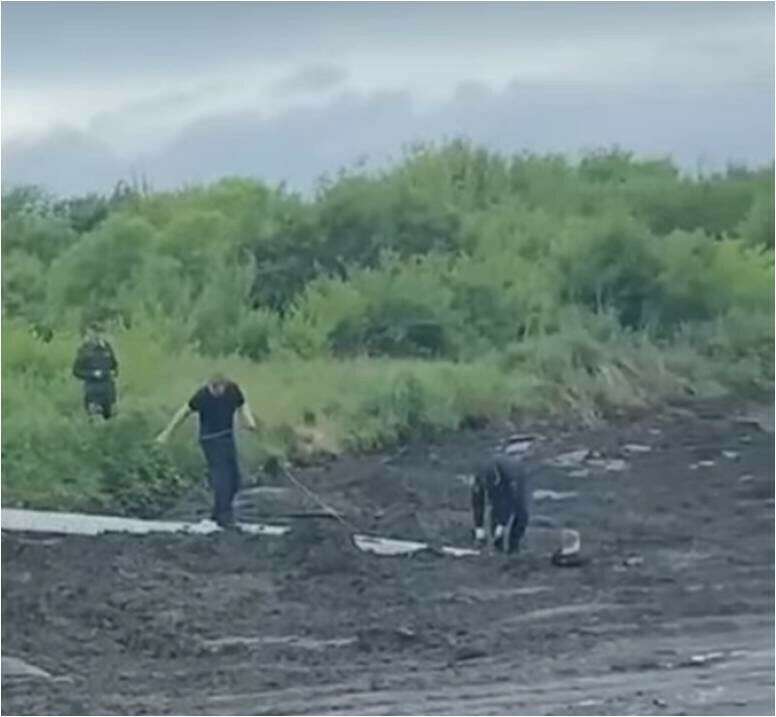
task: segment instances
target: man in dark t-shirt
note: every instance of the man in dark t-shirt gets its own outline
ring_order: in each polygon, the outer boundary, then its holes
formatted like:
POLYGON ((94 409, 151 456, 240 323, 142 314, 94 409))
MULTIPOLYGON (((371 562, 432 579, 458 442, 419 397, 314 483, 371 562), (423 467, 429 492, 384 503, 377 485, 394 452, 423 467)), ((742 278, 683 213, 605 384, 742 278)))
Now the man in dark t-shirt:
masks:
POLYGON ((208 465, 211 486, 214 496, 212 519, 222 527, 234 526, 233 501, 240 487, 240 473, 234 436, 234 415, 239 409, 243 423, 249 430, 257 431, 256 422, 239 386, 221 375, 216 375, 193 395, 189 401, 176 412, 169 424, 157 437, 158 442, 165 443, 175 429, 193 413, 199 414, 199 440, 208 465))

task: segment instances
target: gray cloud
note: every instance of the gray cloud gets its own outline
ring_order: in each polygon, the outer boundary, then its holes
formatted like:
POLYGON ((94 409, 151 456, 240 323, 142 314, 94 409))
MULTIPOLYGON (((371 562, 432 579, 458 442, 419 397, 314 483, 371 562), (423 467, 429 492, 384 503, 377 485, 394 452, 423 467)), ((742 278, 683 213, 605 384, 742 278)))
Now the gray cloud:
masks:
POLYGON ((78 131, 67 128, 61 128, 52 132, 41 140, 27 143, 15 143, 8 146, 3 145, 2 154, 3 187, 21 184, 34 184, 43 186, 54 192, 66 195, 84 193, 92 191, 110 191, 119 178, 127 176, 125 167, 112 151, 93 138, 78 131))
POLYGON ((57 3, 4 3, 2 7, 3 111, 3 183, 40 182, 61 193, 108 188, 131 171, 143 172, 160 188, 240 174, 307 187, 319 176, 367 154, 376 165, 396 155, 404 143, 462 136, 501 151, 571 151, 616 144, 645 154, 671 154, 684 166, 693 169, 699 160, 718 165, 730 159, 756 164, 773 160, 774 4, 741 2, 643 3, 57 3), (20 140, 34 130, 42 140, 20 140))
POLYGON ((719 167, 729 160, 758 165, 773 161, 773 96, 765 86, 734 86, 722 97, 668 87, 641 89, 582 88, 573 84, 553 86, 515 82, 500 93, 481 83, 463 83, 449 101, 421 111, 405 92, 341 93, 313 111, 304 104, 273 118, 253 112, 240 112, 206 118, 187 125, 170 143, 129 163, 117 161, 114 155, 85 135, 57 133, 37 144, 3 150, 3 181, 43 181, 58 193, 111 188, 119 178, 133 172, 147 176, 153 187, 168 188, 191 182, 213 181, 228 175, 252 176, 273 182, 286 181, 296 188, 308 189, 321 174, 333 172, 367 155, 375 166, 398 156, 404 144, 462 136, 500 151, 570 152, 618 145, 645 155, 672 155, 684 168, 695 170, 699 161, 719 167))
POLYGON ((273 88, 276 93, 280 95, 301 94, 331 90, 343 84, 347 78, 348 74, 346 69, 333 65, 313 65, 301 69, 285 77, 275 84, 273 88))

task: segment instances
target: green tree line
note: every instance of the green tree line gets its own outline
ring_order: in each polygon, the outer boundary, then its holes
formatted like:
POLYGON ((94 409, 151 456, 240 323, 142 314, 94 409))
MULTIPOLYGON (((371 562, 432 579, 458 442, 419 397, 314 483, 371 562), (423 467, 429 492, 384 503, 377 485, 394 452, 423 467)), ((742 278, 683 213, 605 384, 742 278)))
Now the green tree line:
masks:
MULTIPOLYGON (((38 416, 16 426, 4 419, 3 451, 16 457, 10 468, 28 477, 34 462, 20 447, 78 410, 66 375, 80 326, 94 318, 106 322, 125 347, 122 363, 134 355, 151 377, 169 357, 199 368, 225 362, 246 377, 263 372, 265 389, 271 365, 307 365, 324 374, 334 362, 379 366, 364 383, 380 385, 391 360, 406 370, 387 390, 389 399, 366 395, 356 412, 330 407, 333 441, 340 450, 358 429, 397 411, 402 417, 383 439, 360 441, 369 446, 396 439, 421 424, 452 426, 495 410, 490 397, 478 406, 476 374, 465 374, 476 387, 458 386, 468 397, 461 403, 434 388, 429 405, 411 408, 424 392, 409 364, 428 377, 430 364, 463 373, 479 362, 486 395, 540 385, 545 409, 630 401, 663 371, 694 392, 701 385, 752 387, 772 384, 774 203, 773 166, 755 170, 737 167, 703 177, 686 176, 668 159, 640 159, 622 150, 593 151, 576 162, 562 156, 502 155, 462 142, 412 148, 400 162, 378 173, 349 168, 321 180, 310 197, 250 179, 233 179, 163 193, 121 183, 111 195, 59 199, 31 186, 3 192, 2 212, 3 378, 14 386, 3 410, 31 412, 20 391, 38 395, 38 416), (603 379, 599 368, 619 354, 619 378, 603 379), (647 356, 654 360, 648 375, 635 366, 647 356), (160 352, 153 367, 146 362, 152 351, 160 352)), ((301 397, 272 438, 287 453, 294 441, 283 437, 312 410, 301 397)), ((173 402, 162 397, 149 409, 150 382, 136 373, 127 386, 148 415, 173 402)), ((311 412, 322 418, 328 397, 311 412)), ((25 495, 24 479, 12 483, 25 495)), ((498 404, 502 414, 516 408, 498 404)))

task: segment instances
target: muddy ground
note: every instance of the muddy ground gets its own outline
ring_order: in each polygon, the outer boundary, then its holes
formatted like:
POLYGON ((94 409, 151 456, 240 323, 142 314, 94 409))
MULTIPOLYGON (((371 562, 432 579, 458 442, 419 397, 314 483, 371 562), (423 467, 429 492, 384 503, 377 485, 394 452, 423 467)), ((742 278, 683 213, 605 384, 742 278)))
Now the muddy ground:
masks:
MULTIPOLYGON (((276 517, 313 507, 277 477, 261 490, 247 489, 241 499, 241 519, 291 523, 290 538, 248 537, 243 535, 54 537, 2 534, 2 654, 23 658, 59 678, 51 681, 3 679, 2 714, 774 714, 774 476, 772 427, 735 420, 742 406, 715 406, 699 411, 673 410, 593 431, 568 431, 539 427, 545 438, 532 459, 534 489, 578 493, 575 497, 534 502, 535 523, 578 528, 589 564, 564 570, 549 565, 547 530, 534 528, 520 556, 487 555, 454 559, 429 552, 410 557, 376 557, 357 552, 336 520, 276 517), (600 464, 562 468, 545 467, 541 460, 583 446, 629 463, 625 471, 606 471, 600 464), (628 453, 626 444, 646 445, 649 451, 628 453)), ((473 463, 504 434, 484 430, 381 455, 344 460, 295 474, 360 528, 386 535, 468 546, 470 534, 467 476, 473 463)), ((209 509, 195 493, 173 510, 174 517, 198 518, 209 509)))

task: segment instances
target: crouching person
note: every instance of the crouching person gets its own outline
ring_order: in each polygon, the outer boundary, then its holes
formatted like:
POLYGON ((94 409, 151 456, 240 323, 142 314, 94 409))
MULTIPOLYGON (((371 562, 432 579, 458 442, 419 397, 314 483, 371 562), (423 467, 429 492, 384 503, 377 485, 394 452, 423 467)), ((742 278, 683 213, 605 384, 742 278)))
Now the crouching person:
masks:
POLYGON ((234 527, 233 501, 240 488, 241 478, 234 434, 234 415, 239 409, 244 426, 253 431, 257 430, 256 422, 239 386, 218 373, 208 383, 197 391, 186 404, 177 411, 168 425, 157 437, 157 442, 166 443, 173 431, 193 413, 197 413, 199 417, 199 441, 207 462, 210 484, 214 498, 212 519, 223 528, 234 527))
POLYGON ((490 510, 490 529, 494 547, 498 550, 508 553, 517 552, 527 527, 529 518, 527 477, 524 469, 518 461, 505 456, 499 456, 490 460, 475 473, 471 496, 475 535, 475 540, 479 543, 485 543, 487 539, 484 520, 486 503, 490 510))

